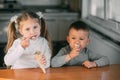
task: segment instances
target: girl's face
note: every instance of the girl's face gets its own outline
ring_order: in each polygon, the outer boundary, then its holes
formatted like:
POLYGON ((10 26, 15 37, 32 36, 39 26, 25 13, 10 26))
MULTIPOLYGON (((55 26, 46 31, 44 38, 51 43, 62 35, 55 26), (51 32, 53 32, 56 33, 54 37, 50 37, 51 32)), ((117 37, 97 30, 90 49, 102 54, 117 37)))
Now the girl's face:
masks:
POLYGON ((69 31, 69 35, 67 36, 67 40, 71 48, 72 49, 76 47, 76 45, 80 47, 80 49, 82 49, 86 47, 86 46, 89 42, 90 41, 88 37, 88 32, 83 30, 76 30, 73 28, 69 31))
POLYGON ((19 31, 23 37, 28 38, 33 40, 37 39, 40 35, 40 31, 41 27, 37 19, 33 19, 29 18, 28 19, 20 22, 20 27, 19 31))

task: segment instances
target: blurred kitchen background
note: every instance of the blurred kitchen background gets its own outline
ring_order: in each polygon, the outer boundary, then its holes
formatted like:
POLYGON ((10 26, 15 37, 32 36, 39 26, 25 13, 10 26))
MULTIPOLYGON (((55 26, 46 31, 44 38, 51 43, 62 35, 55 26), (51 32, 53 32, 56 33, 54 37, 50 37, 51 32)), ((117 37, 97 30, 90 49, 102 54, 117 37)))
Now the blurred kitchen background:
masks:
POLYGON ((4 60, 3 62, 3 60, 4 54, 5 56, 4 50, 7 40, 7 34, 6 36, 7 26, 9 21, 11 17, 23 11, 31 11, 36 12, 40 11, 43 12, 44 17, 46 21, 46 25, 47 25, 50 36, 51 36, 54 49, 53 48, 53 53, 56 54, 59 49, 67 44, 66 41, 66 36, 68 31, 67 31, 70 24, 75 21, 80 19, 81 13, 81 0, 0 0, 0 65, 2 68, 4 60))
POLYGON ((82 20, 87 24, 89 25, 90 29, 90 34, 91 42, 89 46, 87 47, 93 52, 106 55, 110 59, 110 63, 113 64, 120 64, 120 26, 119 21, 120 23, 120 18, 117 16, 120 16, 119 12, 120 10, 120 1, 118 0, 0 0, 0 67, 3 67, 3 62, 4 64, 3 58, 5 54, 4 52, 4 48, 6 44, 7 40, 7 34, 6 36, 7 26, 9 21, 11 17, 23 11, 32 11, 36 12, 40 11, 43 12, 44 18, 45 18, 47 27, 49 32, 52 39, 53 47, 53 57, 57 53, 59 49, 67 44, 66 39, 67 32, 69 25, 73 22, 81 19, 82 20))

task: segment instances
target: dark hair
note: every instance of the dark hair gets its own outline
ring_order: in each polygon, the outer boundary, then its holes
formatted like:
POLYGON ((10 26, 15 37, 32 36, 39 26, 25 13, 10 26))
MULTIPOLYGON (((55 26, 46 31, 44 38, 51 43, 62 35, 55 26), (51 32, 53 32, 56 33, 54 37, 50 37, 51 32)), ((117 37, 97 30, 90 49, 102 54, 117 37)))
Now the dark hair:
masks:
POLYGON ((77 22, 73 22, 70 26, 68 30, 68 32, 73 28, 76 30, 83 30, 89 32, 89 28, 87 24, 85 22, 81 21, 75 21, 77 22))

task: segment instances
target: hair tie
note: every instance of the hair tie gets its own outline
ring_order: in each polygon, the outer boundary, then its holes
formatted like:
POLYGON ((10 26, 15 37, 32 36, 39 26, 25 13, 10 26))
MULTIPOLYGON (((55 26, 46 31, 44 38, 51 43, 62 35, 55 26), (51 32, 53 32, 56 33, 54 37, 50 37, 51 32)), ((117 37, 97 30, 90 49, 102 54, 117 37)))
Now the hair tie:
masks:
POLYGON ((40 19, 44 17, 43 16, 42 12, 38 11, 40 12, 35 13, 39 16, 40 19))
POLYGON ((14 15, 16 16, 11 17, 11 20, 9 21, 17 23, 17 20, 18 16, 14 15))
POLYGON ((10 22, 15 22, 15 26, 17 32, 18 29, 18 27, 17 20, 18 16, 16 15, 12 17, 11 16, 10 22))

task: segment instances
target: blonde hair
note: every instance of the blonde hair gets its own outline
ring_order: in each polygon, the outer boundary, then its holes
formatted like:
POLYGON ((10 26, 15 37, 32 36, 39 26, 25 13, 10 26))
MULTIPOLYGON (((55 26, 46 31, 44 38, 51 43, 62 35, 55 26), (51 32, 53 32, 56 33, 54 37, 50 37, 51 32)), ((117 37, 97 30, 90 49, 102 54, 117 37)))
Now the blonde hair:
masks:
POLYGON ((40 19, 40 15, 39 17, 36 13, 30 12, 23 12, 23 13, 18 15, 17 20, 16 18, 17 23, 15 21, 10 21, 8 27, 8 33, 7 31, 8 40, 5 51, 6 53, 8 50, 12 45, 15 39, 16 39, 20 36, 16 35, 18 34, 18 30, 20 27, 20 22, 24 20, 27 20, 29 18, 35 19, 33 18, 38 19, 39 23, 41 26, 41 35, 40 36, 45 38, 48 42, 48 44, 51 50, 51 54, 52 53, 52 49, 51 40, 48 33, 46 26, 45 21, 42 17, 40 19), (16 29, 16 24, 17 24, 17 28, 16 29))

